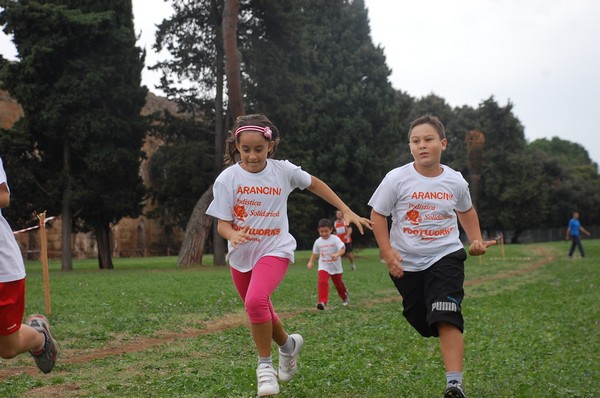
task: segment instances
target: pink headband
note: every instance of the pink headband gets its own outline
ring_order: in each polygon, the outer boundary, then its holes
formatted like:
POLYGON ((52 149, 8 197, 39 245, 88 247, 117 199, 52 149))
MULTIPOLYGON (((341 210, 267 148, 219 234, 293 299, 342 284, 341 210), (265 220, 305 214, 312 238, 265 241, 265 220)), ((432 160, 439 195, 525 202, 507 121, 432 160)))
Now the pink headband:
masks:
POLYGON ((247 125, 236 128, 235 135, 236 140, 240 133, 244 132, 249 131, 261 132, 264 136, 266 138, 269 140, 273 139, 272 138, 272 130, 268 127, 264 127, 253 125, 247 125))

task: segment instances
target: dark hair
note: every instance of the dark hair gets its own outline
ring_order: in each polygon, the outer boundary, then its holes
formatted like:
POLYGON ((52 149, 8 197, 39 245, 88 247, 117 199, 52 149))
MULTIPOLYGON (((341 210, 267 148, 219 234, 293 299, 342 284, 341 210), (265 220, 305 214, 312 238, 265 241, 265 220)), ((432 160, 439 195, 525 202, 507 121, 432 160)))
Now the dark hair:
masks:
POLYGON ((432 126, 437 132, 441 140, 446 138, 445 130, 444 126, 438 117, 428 114, 416 118, 418 119, 413 120, 409 128, 408 134, 408 138, 410 142, 410 136, 413 128, 420 125, 424 124, 428 124, 432 126))
POLYGON ((234 164, 237 160, 239 153, 236 145, 239 141, 239 134, 236 138, 235 132, 239 127, 251 125, 262 127, 270 127, 272 134, 271 139, 264 137, 269 141, 275 142, 273 148, 267 157, 272 158, 276 151, 280 138, 279 132, 276 126, 263 114, 250 114, 248 115, 243 115, 238 117, 234 123, 225 142, 225 163, 229 165, 234 164))
POLYGON ((318 223, 318 228, 325 227, 333 228, 333 224, 331 220, 329 219, 323 218, 325 219, 320 219, 318 223))

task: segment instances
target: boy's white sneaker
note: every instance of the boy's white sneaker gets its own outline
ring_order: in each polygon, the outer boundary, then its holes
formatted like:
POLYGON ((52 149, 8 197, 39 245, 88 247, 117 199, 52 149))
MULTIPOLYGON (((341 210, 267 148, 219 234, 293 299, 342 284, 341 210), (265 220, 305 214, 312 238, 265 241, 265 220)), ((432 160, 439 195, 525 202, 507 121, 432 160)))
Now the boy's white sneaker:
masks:
POLYGON ((291 380, 298 368, 297 360, 304 343, 303 338, 300 334, 293 334, 289 336, 291 337, 295 343, 293 352, 290 354, 283 353, 280 347, 279 352, 279 379, 284 382, 291 380))
POLYGON ((257 383, 258 389, 257 396, 261 397, 275 395, 279 393, 279 387, 276 372, 272 365, 266 364, 260 364, 256 370, 257 378, 257 383))

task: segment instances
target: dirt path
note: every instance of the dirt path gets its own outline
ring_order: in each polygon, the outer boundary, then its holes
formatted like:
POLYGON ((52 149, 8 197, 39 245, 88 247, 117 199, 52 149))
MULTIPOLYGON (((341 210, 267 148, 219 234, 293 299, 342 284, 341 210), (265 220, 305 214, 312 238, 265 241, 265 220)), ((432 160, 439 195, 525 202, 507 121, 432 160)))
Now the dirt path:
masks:
MULTIPOLYGON (((189 329, 182 332, 157 332, 161 337, 151 338, 140 338, 133 342, 126 343, 116 342, 114 346, 83 353, 71 350, 65 350, 61 351, 60 363, 69 365, 83 363, 102 358, 134 352, 140 352, 159 345, 182 339, 189 339, 204 335, 213 334, 221 331, 246 325, 248 321, 244 310, 211 320, 205 329, 189 329)), ((492 275, 476 279, 466 281, 465 286, 479 285, 496 280, 505 279, 529 273, 554 261, 554 257, 546 249, 540 248, 536 255, 536 260, 526 268, 492 275)), ((19 374, 40 375, 39 370, 34 366, 19 367, 0 369, 0 381, 19 374)), ((392 296, 369 301, 363 305, 372 306, 382 303, 400 301, 400 296, 392 296)), ((294 317, 309 310, 304 309, 292 312, 278 314, 283 319, 294 317)), ((47 394, 46 397, 52 397, 52 394, 47 394)))

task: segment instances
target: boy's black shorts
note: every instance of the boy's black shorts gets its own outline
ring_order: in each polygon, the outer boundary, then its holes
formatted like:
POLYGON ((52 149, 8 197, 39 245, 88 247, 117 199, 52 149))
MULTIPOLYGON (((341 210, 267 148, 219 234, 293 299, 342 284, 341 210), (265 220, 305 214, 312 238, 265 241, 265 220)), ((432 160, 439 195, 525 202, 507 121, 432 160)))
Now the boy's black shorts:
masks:
POLYGON ((403 299, 403 315, 414 328, 424 337, 438 337, 439 335, 436 324, 442 322, 454 325, 463 333, 464 322, 461 310, 461 305, 464 295, 463 285, 464 281, 464 262, 467 257, 465 249, 461 249, 440 259, 426 270, 417 272, 404 272, 403 277, 397 278, 390 276, 403 299))

